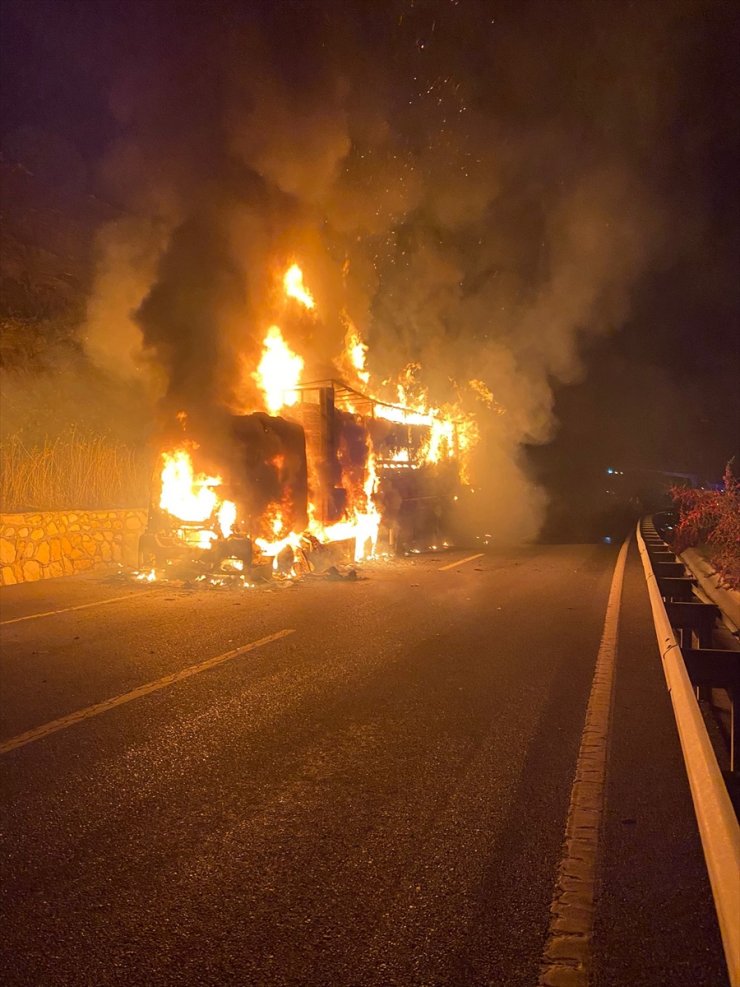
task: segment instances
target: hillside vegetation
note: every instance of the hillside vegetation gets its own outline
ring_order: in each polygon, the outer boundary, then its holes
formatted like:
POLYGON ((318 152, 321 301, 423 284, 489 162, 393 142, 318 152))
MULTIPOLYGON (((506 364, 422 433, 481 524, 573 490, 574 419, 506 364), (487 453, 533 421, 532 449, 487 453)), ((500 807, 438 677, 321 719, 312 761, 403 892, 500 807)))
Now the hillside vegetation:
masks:
POLYGON ((41 182, 26 166, 0 158, 0 382, 2 386, 2 413, 0 417, 0 512, 74 508, 142 507, 148 502, 152 457, 146 441, 151 423, 149 406, 132 386, 111 378, 90 364, 78 340, 94 272, 96 230, 117 217, 115 208, 74 186, 41 182))
POLYGON ((25 166, 2 158, 0 162, 0 201, 2 220, 0 231, 0 366, 6 370, 34 370, 44 368, 59 348, 76 347, 76 331, 84 319, 86 300, 93 273, 95 232, 102 224, 116 217, 114 207, 80 191, 40 182, 25 166))
POLYGON ((674 487, 671 493, 679 511, 679 521, 675 530, 673 543, 675 551, 681 552, 690 547, 704 546, 708 557, 727 588, 740 590, 740 483, 733 473, 732 463, 728 463, 725 470, 723 488, 719 490, 674 487))

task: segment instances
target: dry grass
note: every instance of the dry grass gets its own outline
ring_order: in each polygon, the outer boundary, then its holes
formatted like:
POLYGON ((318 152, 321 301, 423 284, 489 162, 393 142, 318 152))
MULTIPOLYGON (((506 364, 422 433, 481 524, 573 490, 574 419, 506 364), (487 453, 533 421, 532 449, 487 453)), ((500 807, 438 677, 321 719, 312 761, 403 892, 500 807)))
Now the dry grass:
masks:
POLYGON ((151 458, 146 452, 95 434, 85 434, 72 429, 52 440, 46 439, 42 445, 28 447, 19 436, 12 436, 0 443, 0 511, 8 513, 36 510, 139 508, 148 505, 152 468, 151 458))

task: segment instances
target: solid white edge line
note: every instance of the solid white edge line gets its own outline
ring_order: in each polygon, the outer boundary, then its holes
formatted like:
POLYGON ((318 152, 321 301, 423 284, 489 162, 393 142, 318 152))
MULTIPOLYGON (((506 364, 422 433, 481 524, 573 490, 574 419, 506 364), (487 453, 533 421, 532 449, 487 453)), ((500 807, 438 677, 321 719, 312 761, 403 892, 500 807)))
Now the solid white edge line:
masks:
POLYGON ((437 571, 446 571, 463 565, 469 562, 483 557, 484 553, 477 553, 479 554, 472 555, 463 559, 446 565, 439 568, 437 571))
POLYGON ((731 987, 740 987, 740 827, 706 730, 680 649, 667 616, 638 521, 637 526, 637 541, 642 560, 653 617, 656 635, 675 718, 723 943, 731 987))
POLYGON ((628 535, 621 547, 614 568, 586 711, 569 803, 563 847, 557 870, 548 933, 543 949, 538 980, 539 987, 587 987, 590 981, 591 963, 591 944, 593 933, 598 860, 605 793, 608 746, 618 640, 620 609, 627 553, 631 536, 628 535))
POLYGON ((9 752, 112 709, 165 688, 208 669, 234 659, 263 645, 268 644, 295 633, 295 629, 284 629, 277 632, 222 654, 140 686, 128 692, 84 708, 25 732, 0 743, 0 754, 9 752))

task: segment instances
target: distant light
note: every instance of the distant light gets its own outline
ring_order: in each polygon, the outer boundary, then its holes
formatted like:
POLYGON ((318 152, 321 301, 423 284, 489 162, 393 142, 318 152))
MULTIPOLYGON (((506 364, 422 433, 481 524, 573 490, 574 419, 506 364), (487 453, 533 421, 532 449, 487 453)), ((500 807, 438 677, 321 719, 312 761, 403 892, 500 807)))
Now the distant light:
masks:
POLYGON ((614 473, 614 470, 611 468, 607 468, 607 469, 606 473, 610 475, 614 473))
POLYGON ((606 544, 612 544, 612 537, 610 536, 605 536, 602 538, 602 542, 606 544))

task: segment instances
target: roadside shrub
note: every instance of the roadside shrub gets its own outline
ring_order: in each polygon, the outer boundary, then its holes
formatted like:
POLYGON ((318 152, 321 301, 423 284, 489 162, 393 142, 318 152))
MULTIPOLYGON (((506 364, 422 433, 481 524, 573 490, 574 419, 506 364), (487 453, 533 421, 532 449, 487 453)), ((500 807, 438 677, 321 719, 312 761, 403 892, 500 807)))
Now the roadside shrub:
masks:
POLYGON ((674 532, 673 548, 678 552, 699 545, 706 545, 710 562, 715 568, 725 586, 732 589, 740 589, 740 481, 733 475, 732 461, 726 465, 722 490, 700 490, 675 486, 671 490, 671 495, 679 511, 679 520, 674 532))
POLYGON ((52 440, 46 438, 42 444, 27 446, 20 435, 11 436, 0 444, 0 510, 5 513, 39 510, 138 508, 148 505, 152 468, 150 457, 134 447, 111 440, 104 436, 71 429, 52 440))

